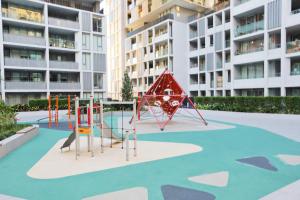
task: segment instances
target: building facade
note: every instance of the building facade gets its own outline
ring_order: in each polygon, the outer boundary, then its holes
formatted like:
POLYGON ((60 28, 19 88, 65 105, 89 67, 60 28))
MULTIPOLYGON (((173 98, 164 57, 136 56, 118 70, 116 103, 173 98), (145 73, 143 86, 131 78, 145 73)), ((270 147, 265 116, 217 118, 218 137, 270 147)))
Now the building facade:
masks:
POLYGON ((204 1, 153 1, 149 0, 139 1, 134 1, 128 0, 126 7, 127 10, 126 21, 127 34, 125 42, 125 69, 129 74, 132 81, 134 94, 136 96, 147 91, 148 89, 155 80, 166 68, 173 72, 176 79, 186 91, 188 88, 188 67, 186 63, 188 55, 187 36, 188 35, 187 22, 188 18, 206 9, 204 1))
POLYGON ((125 61, 124 70, 128 71, 133 84, 135 95, 144 93, 166 67, 170 69, 176 78, 190 96, 300 96, 300 90, 300 34, 300 2, 296 0, 233 0, 181 1, 171 0, 167 1, 153 0, 127 0, 125 22, 127 33, 125 41, 125 61))
POLYGON ((123 78, 125 61, 124 56, 124 48, 125 42, 124 44, 126 34, 125 25, 125 18, 122 16, 125 16, 125 8, 126 2, 122 0, 105 0, 105 8, 104 10, 107 17, 107 46, 110 46, 107 50, 107 57, 108 57, 107 61, 109 68, 107 73, 109 82, 108 83, 108 96, 115 100, 121 100, 121 93, 120 93, 122 86, 122 80, 123 78))
POLYGON ((188 60, 189 70, 189 91, 191 96, 300 96, 300 1, 296 0, 232 0, 225 4, 222 2, 224 6, 207 15, 188 23, 189 35, 189 56, 188 60))
POLYGON ((49 0, 45 1, 33 0, 15 1, 17 0, 1 0, 0 31, 1 95, 2 100, 9 104, 26 103, 29 99, 36 98, 45 98, 49 95, 77 95, 83 98, 93 95, 97 98, 102 98, 106 96, 106 31, 104 15, 100 13, 100 2, 96 0, 83 1, 69 0, 71 1, 49 0))

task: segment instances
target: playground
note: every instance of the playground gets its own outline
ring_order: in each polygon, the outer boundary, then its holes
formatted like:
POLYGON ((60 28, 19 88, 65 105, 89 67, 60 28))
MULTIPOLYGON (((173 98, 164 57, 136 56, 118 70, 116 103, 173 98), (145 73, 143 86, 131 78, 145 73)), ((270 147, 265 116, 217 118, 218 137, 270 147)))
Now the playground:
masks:
POLYGON ((37 123, 40 127, 38 136, 0 160, 0 174, 1 180, 0 195, 23 199, 86 199, 109 200, 113 199, 148 200, 168 200, 255 199, 295 199, 299 196, 300 162, 300 144, 295 130, 283 130, 277 127, 290 123, 296 124, 290 120, 281 119, 280 115, 271 117, 251 114, 255 120, 251 121, 248 117, 233 113, 225 115, 209 113, 197 110, 171 75, 167 73, 162 74, 145 95, 137 100, 122 102, 114 102, 92 99, 69 98, 69 105, 68 110, 57 110, 59 101, 55 96, 56 103, 46 111, 42 111, 34 113, 19 113, 19 123, 37 123), (257 123, 263 119, 268 124, 274 124, 272 132, 257 123), (234 121, 233 116, 237 116, 234 121))

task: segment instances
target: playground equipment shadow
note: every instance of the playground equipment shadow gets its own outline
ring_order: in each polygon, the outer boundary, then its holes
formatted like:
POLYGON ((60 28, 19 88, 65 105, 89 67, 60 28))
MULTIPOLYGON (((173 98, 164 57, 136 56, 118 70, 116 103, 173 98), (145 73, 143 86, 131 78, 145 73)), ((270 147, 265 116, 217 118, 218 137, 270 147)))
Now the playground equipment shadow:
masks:
POLYGON ((242 199, 258 199, 288 184, 300 179, 300 166, 292 166, 284 164, 275 157, 280 154, 300 155, 300 144, 258 128, 238 125, 230 124, 236 127, 232 129, 203 131, 188 131, 166 134, 151 134, 139 135, 139 140, 196 144, 203 147, 203 151, 187 155, 159 160, 112 169, 56 179, 44 180, 32 179, 26 175, 29 169, 48 152, 57 141, 68 136, 71 131, 63 131, 41 128, 40 133, 37 137, 6 157, 0 160, 0 193, 27 199, 79 199, 109 192, 136 187, 142 187, 147 188, 150 200, 164 199, 160 188, 164 185, 173 185, 208 192, 223 200, 242 199), (229 171, 229 182, 227 187, 222 188, 189 182, 188 177, 220 171, 229 171), (264 156, 276 167, 278 171, 270 171, 239 163, 235 160, 253 156, 264 156))

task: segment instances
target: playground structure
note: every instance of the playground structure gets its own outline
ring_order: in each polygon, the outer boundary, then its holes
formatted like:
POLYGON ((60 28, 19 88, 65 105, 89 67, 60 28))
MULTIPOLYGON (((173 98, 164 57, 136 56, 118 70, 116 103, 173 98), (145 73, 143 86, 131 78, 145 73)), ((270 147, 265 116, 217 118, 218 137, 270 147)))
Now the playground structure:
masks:
POLYGON ((76 146, 75 148, 76 160, 79 155, 80 157, 80 135, 86 135, 88 138, 88 151, 91 152, 92 158, 94 155, 94 116, 93 112, 95 107, 94 104, 93 98, 91 95, 90 99, 90 103, 85 106, 80 106, 79 108, 79 99, 77 96, 75 99, 75 134, 76 146), (82 122, 82 115, 84 118, 85 113, 86 114, 87 118, 87 121, 82 122))
POLYGON ((94 138, 95 134, 94 129, 97 128, 100 130, 100 141, 101 153, 105 152, 104 151, 104 140, 108 138, 110 139, 110 147, 113 148, 113 142, 122 142, 122 150, 124 147, 124 141, 126 148, 126 160, 129 160, 129 138, 130 134, 133 134, 134 146, 134 156, 138 155, 137 154, 136 149, 137 142, 136 131, 136 104, 135 100, 126 102, 113 102, 98 100, 100 101, 96 102, 93 97, 90 97, 89 104, 83 105, 80 104, 80 101, 88 101, 85 99, 80 99, 77 97, 75 97, 75 124, 73 130, 71 134, 61 147, 61 150, 68 147, 70 151, 71 144, 75 141, 75 148, 76 160, 80 154, 80 136, 87 136, 87 142, 88 152, 91 152, 91 156, 93 157, 95 148, 94 143, 94 138), (133 119, 132 127, 128 127, 124 128, 124 108, 132 107, 132 111, 133 119), (116 107, 121 107, 121 115, 116 115, 112 113, 116 112, 116 107), (122 123, 119 127, 119 121, 121 119, 122 123))
MULTIPOLYGON (((48 97, 48 127, 51 128, 52 126, 52 118, 54 118, 54 122, 56 127, 58 127, 59 123, 59 98, 56 94, 55 99, 55 104, 54 109, 53 111, 52 104, 52 98, 50 94, 48 97)), ((68 108, 68 120, 70 120, 71 114, 71 98, 69 94, 67 98, 68 108)), ((71 125, 70 128, 72 128, 71 125)))
POLYGON ((176 81, 170 71, 166 69, 158 78, 142 98, 139 100, 137 112, 138 112, 138 120, 143 120, 141 119, 148 111, 155 118, 158 125, 161 131, 163 131, 168 123, 170 122, 176 113, 181 113, 186 116, 190 114, 192 119, 197 119, 207 126, 207 122, 196 108, 194 104, 185 92, 181 87, 176 81), (180 110, 183 105, 185 100, 195 112, 188 111, 188 109, 180 110))

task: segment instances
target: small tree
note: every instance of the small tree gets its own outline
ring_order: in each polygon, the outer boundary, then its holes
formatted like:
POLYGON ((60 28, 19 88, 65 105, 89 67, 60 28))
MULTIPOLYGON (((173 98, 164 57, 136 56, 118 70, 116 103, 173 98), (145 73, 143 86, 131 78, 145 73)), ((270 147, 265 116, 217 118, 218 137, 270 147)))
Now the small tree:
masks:
POLYGON ((123 80, 123 84, 121 92, 122 92, 122 100, 125 101, 129 101, 133 99, 133 93, 132 89, 133 87, 128 74, 127 71, 125 71, 123 80))

